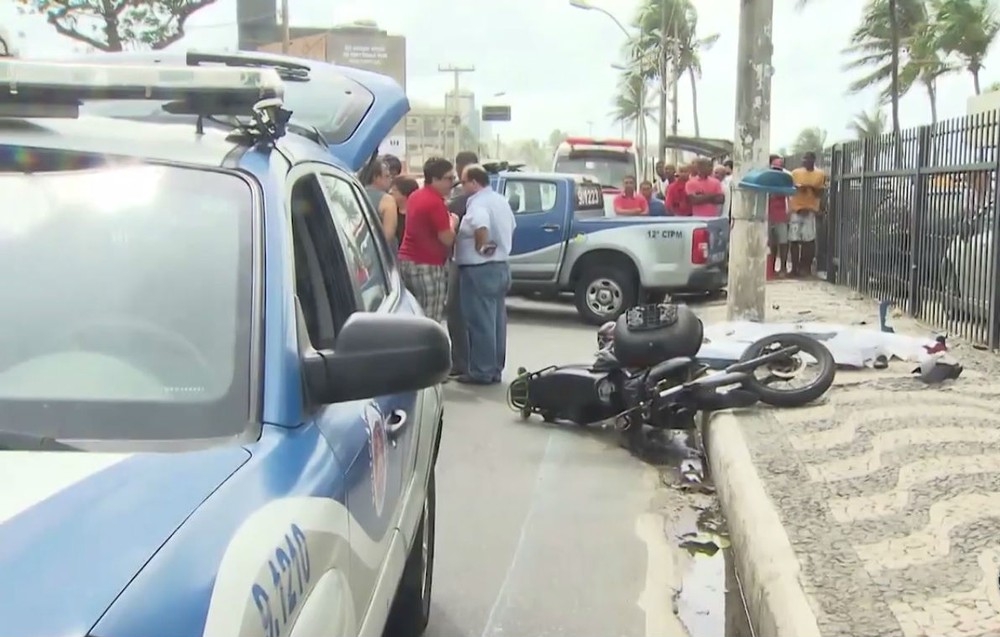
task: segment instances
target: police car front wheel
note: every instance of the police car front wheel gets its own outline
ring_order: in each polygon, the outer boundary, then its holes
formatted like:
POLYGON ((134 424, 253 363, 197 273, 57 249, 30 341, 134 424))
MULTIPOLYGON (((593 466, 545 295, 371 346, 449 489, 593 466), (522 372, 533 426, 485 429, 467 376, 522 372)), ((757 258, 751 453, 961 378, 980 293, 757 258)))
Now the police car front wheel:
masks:
POLYGON ((433 573, 435 529, 436 490, 433 469, 429 481, 423 513, 416 537, 410 550, 405 569, 398 588, 390 616, 386 634, 395 637, 420 637, 424 632, 429 621, 433 573))

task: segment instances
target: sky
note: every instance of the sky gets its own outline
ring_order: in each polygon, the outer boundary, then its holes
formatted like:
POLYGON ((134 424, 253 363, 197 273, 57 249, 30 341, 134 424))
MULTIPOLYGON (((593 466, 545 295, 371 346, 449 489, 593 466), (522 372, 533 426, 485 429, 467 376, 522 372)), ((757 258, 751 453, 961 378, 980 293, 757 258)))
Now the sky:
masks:
MULTIPOLYGON (((408 93, 413 103, 441 104, 453 78, 437 71, 439 65, 475 66, 476 72, 462 76, 462 87, 473 90, 479 99, 502 92, 512 111, 512 121, 498 125, 505 139, 536 137, 544 140, 554 128, 577 134, 620 136, 621 131, 609 115, 619 73, 611 66, 623 60, 624 33, 604 14, 572 7, 567 0, 289 0, 292 26, 326 27, 361 19, 375 20, 382 29, 407 37, 408 93)), ((795 0, 775 0, 771 147, 788 147, 803 128, 817 126, 828 131, 829 143, 851 137, 848 126, 855 114, 876 107, 876 91, 847 96, 845 89, 855 75, 844 69, 843 48, 860 17, 865 0, 814 0, 810 7, 797 11, 795 0)), ((699 34, 721 36, 715 46, 703 54, 703 77, 697 85, 702 136, 732 138, 734 126, 739 0, 694 0, 700 12, 699 34)), ((12 0, 0 0, 0 27, 20 35, 16 46, 25 57, 72 51, 75 43, 57 34, 38 16, 19 16, 12 0)), ((236 47, 235 0, 220 0, 191 17, 181 48, 236 47)), ((962 116, 973 87, 970 74, 960 73, 940 80, 938 110, 941 119, 962 116)), ((901 124, 904 128, 930 122, 930 107, 925 93, 915 90, 901 100, 901 124)), ((591 0, 628 26, 640 2, 636 0, 591 0)), ((693 134, 691 87, 683 80, 679 90, 680 134, 693 134)), ((983 86, 1000 79, 1000 54, 995 49, 987 59, 983 86)))

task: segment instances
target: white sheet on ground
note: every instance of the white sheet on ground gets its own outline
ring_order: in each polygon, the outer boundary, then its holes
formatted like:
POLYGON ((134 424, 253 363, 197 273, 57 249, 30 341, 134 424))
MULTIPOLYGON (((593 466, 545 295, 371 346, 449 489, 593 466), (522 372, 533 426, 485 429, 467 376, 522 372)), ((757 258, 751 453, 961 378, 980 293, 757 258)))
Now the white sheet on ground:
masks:
POLYGON ((880 355, 884 355, 888 360, 919 361, 927 356, 924 345, 934 346, 934 337, 921 338, 850 326, 826 323, 780 323, 723 322, 705 325, 704 335, 707 342, 703 343, 698 355, 701 358, 722 361, 737 361, 749 344, 761 338, 775 334, 792 332, 808 334, 823 342, 833 355, 835 362, 840 366, 860 368, 871 367, 874 360, 880 355))

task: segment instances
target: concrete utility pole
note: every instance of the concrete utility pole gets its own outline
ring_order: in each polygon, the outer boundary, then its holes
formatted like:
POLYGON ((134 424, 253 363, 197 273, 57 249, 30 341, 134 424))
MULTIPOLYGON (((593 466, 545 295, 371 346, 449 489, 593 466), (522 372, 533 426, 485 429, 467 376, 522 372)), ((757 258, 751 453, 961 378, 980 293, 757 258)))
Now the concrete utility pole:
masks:
MULTIPOLYGON (((735 134, 734 145, 734 184, 738 182, 749 169, 768 167, 771 102, 773 0, 742 0, 740 16, 735 134)), ((733 227, 731 234, 727 308, 728 320, 764 321, 765 316, 766 294, 765 288, 767 239, 766 204, 767 197, 736 188, 732 207, 733 227)))
POLYGON ((282 33, 282 52, 285 54, 289 53, 291 39, 290 34, 289 4, 289 0, 282 0, 281 7, 282 33))
MULTIPOLYGON (((438 72, 449 73, 453 74, 453 97, 456 111, 454 117, 450 116, 450 109, 446 93, 445 102, 445 114, 446 124, 445 131, 452 127, 453 133, 454 152, 449 158, 453 160, 460 150, 461 115, 459 105, 460 76, 464 73, 471 73, 475 71, 475 66, 459 67, 453 65, 443 66, 439 65, 438 72), (457 118, 457 123, 453 122, 457 118)), ((446 133, 443 151, 447 154, 448 150, 447 145, 447 135, 446 133)))

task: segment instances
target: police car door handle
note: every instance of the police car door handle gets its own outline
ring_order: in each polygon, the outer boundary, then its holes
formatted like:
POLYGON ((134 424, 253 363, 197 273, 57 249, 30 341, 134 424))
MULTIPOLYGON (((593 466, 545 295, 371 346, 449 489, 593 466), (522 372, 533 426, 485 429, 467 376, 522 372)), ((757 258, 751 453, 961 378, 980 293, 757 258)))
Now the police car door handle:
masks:
POLYGON ((560 229, 560 226, 556 224, 546 224, 542 226, 542 229, 547 232, 552 232, 556 231, 560 229))
POLYGON ((397 409, 392 411, 387 420, 386 427, 387 435, 391 438, 398 436, 406 425, 408 418, 407 413, 401 409, 397 409))

